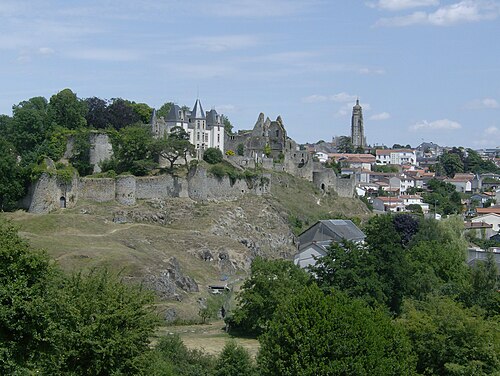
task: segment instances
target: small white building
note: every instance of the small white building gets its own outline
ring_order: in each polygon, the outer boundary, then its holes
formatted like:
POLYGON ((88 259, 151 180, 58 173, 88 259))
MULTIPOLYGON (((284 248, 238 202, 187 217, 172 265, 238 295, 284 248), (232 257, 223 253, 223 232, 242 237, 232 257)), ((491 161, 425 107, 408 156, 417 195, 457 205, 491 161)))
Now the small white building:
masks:
POLYGON ((379 165, 417 165, 417 161, 416 154, 415 150, 409 149, 376 149, 376 164, 379 165))
POLYGON ((471 222, 476 223, 480 223, 482 222, 493 225, 492 230, 495 232, 500 232, 500 215, 498 214, 491 213, 489 214, 481 215, 473 218, 472 217, 471 222))

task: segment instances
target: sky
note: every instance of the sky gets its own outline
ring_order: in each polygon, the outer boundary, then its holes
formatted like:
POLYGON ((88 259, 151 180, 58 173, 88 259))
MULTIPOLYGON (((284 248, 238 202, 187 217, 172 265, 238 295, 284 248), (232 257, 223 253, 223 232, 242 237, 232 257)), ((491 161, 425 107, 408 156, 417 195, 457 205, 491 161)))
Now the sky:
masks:
POLYGON ((49 97, 65 88, 70 88, 81 98, 96 96, 105 99, 120 97, 157 107, 169 101, 192 107, 198 96, 206 110, 213 108, 229 117, 235 129, 252 129, 261 111, 273 121, 280 114, 290 137, 300 143, 332 140, 332 136, 349 135, 352 107, 358 97, 363 110, 367 144, 391 146, 395 143, 417 145, 424 141, 446 146, 460 146, 476 148, 500 147, 500 1, 484 0, 130 0, 32 0, 0 0, 0 114, 11 115, 13 105, 35 96, 49 97))

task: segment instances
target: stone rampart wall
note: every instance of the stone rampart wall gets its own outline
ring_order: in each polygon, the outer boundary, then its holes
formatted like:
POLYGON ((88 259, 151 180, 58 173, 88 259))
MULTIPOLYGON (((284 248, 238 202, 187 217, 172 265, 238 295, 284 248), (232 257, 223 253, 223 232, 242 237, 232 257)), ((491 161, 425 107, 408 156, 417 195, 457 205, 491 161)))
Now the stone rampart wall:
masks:
POLYGON ((172 197, 188 197, 188 188, 187 190, 188 183, 186 179, 170 176, 172 175, 161 175, 163 176, 143 177, 136 178, 136 198, 139 199, 167 198, 172 197))
POLYGON ((107 134, 103 133, 91 133, 90 138, 90 153, 89 160, 90 158, 90 163, 94 168, 94 173, 102 172, 100 167, 99 163, 105 160, 109 160, 113 155, 113 150, 112 145, 107 134))
POLYGON ((98 202, 106 202, 115 200, 115 196, 116 184, 115 179, 109 178, 80 178, 79 195, 80 198, 98 202))

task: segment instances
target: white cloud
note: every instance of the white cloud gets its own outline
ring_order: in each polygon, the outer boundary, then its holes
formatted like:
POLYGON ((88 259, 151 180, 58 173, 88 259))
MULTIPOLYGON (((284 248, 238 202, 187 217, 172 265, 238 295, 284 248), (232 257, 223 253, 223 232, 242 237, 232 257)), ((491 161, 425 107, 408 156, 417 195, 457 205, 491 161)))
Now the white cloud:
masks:
POLYGON ((375 114, 370 117, 369 120, 378 121, 386 120, 390 118, 391 118, 391 116, 390 114, 386 112, 382 112, 382 113, 375 114))
POLYGON ((221 113, 226 113, 233 112, 236 110, 236 106, 235 106, 231 104, 226 104, 224 105, 220 105, 216 106, 218 112, 221 113))
POLYGON ((201 7, 203 12, 221 17, 239 17, 250 18, 273 17, 283 17, 301 13, 307 10, 314 2, 306 0, 275 0, 271 1, 265 0, 241 0, 237 1, 219 0, 213 0, 213 1, 200 4, 198 7, 201 7))
POLYGON ((500 136, 500 129, 494 126, 490 126, 492 127, 488 127, 485 131, 485 134, 491 136, 496 136, 496 135, 500 136))
POLYGON ((466 108, 469 109, 495 109, 500 107, 498 102, 495 99, 491 98, 484 98, 480 99, 476 99, 466 104, 466 108))
POLYGON ((343 92, 332 95, 320 95, 316 94, 312 95, 302 98, 302 102, 307 103, 316 103, 330 101, 339 103, 352 102, 356 100, 358 96, 354 95, 353 95, 343 92))
POLYGON ((474 22, 485 20, 492 20, 497 18, 500 13, 500 6, 490 1, 472 0, 464 0, 457 3, 441 7, 434 12, 430 13, 421 11, 412 13, 413 14, 397 17, 383 18, 376 22, 376 26, 400 27, 420 24, 424 25, 443 26, 449 26, 461 23, 474 22))
POLYGON ((140 55, 134 51, 118 49, 86 49, 82 48, 82 49, 75 50, 67 52, 65 55, 70 58, 82 60, 88 60, 110 62, 115 62, 134 61, 140 59, 140 55))
POLYGON ((368 3, 368 6, 382 9, 386 10, 395 11, 406 9, 419 7, 434 6, 439 5, 439 0, 380 0, 375 3, 368 3))
POLYGON ((358 71, 358 73, 363 74, 374 74, 378 75, 385 74, 385 70, 381 69, 364 68, 360 68, 358 71))
POLYGON ((225 36, 220 36, 202 37, 194 38, 188 41, 188 45, 194 48, 199 48, 207 50, 214 52, 220 52, 230 50, 246 48, 254 46, 258 44, 258 40, 255 36, 247 35, 223 35, 225 36))
POLYGON ((54 50, 48 47, 41 47, 38 49, 38 53, 41 55, 50 55, 54 53, 54 50))
POLYGON ((424 120, 409 127, 411 131, 425 131, 446 130, 454 130, 463 128, 458 122, 452 121, 448 119, 443 119, 430 122, 424 120))

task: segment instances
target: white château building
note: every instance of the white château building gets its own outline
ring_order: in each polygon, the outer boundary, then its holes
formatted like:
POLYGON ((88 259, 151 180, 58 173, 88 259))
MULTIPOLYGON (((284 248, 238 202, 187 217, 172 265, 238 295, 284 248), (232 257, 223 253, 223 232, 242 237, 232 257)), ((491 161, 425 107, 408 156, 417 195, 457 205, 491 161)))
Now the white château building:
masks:
POLYGON ((223 116, 218 114, 215 109, 205 112, 202 107, 201 100, 197 99, 192 110, 173 105, 165 120, 162 116, 159 120, 156 115, 156 110, 154 110, 151 123, 153 134, 157 137, 162 137, 166 132, 170 132, 172 128, 177 126, 183 128, 189 135, 191 143, 195 146, 197 157, 201 158, 204 150, 211 147, 220 149, 224 153, 224 131, 223 116))

